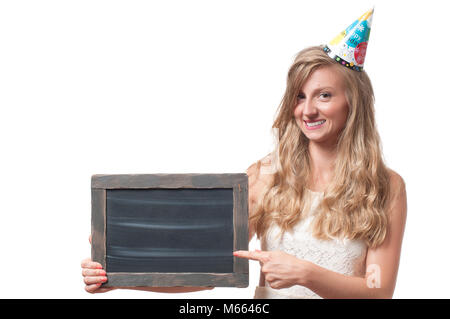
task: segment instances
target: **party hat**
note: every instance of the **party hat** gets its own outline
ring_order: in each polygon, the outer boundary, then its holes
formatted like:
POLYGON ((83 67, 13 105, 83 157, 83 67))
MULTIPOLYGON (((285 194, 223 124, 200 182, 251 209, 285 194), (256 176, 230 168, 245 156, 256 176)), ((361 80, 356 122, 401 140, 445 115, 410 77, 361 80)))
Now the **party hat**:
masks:
POLYGON ((355 21, 326 45, 324 47, 324 51, 333 59, 344 66, 357 71, 362 71, 364 63, 371 27, 374 8, 372 9, 362 15, 360 18, 355 21))

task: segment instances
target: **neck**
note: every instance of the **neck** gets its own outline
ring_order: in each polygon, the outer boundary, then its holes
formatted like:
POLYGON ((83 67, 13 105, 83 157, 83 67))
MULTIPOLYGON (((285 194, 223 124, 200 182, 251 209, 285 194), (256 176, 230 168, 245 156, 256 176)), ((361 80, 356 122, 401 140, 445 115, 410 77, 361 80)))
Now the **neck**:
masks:
POLYGON ((336 144, 330 145, 331 144, 326 145, 310 142, 308 146, 311 167, 310 188, 321 191, 330 183, 334 173, 334 169, 335 161, 337 157, 337 151, 336 144))

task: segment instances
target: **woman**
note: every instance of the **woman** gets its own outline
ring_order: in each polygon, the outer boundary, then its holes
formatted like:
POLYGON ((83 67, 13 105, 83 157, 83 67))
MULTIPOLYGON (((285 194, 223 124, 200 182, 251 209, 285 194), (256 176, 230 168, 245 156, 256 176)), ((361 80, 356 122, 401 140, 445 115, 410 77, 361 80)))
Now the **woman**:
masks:
POLYGON ((278 130, 279 144, 276 151, 249 167, 250 237, 256 233, 261 242, 263 251, 248 252, 242 251, 235 252, 235 256, 256 260, 261 263, 261 286, 256 289, 255 298, 391 298, 394 291, 406 218, 406 194, 404 182, 400 175, 387 168, 383 162, 379 138, 375 124, 373 90, 368 76, 364 71, 358 72, 340 65, 328 56, 322 47, 311 47, 300 52, 289 71, 286 91, 273 127, 278 130))
MULTIPOLYGON (((325 53, 322 47, 311 47, 300 52, 289 71, 286 91, 273 126, 278 131, 279 143, 275 151, 249 167, 249 209, 250 239, 256 234, 261 241, 263 251, 237 251, 234 256, 258 260, 261 264, 260 287, 256 288, 255 298, 391 298, 394 291, 406 218, 406 194, 404 181, 397 173, 387 168, 383 162, 374 114, 374 97, 370 80, 365 72, 355 72, 336 63, 325 53)), ((82 264, 87 292, 108 291, 99 285, 107 279, 101 265, 86 259, 82 264)), ((135 288, 142 290, 161 292, 182 292, 197 291, 205 288, 176 287, 172 288, 135 288)))

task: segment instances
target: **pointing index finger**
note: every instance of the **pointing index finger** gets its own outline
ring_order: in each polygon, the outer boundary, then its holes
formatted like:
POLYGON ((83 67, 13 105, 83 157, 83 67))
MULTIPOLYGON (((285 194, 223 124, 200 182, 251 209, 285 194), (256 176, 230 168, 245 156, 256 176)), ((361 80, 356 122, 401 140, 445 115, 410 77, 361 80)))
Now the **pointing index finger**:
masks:
POLYGON ((264 253, 265 252, 257 251, 236 251, 232 254, 235 256, 241 258, 246 258, 252 260, 263 262, 266 260, 264 253))

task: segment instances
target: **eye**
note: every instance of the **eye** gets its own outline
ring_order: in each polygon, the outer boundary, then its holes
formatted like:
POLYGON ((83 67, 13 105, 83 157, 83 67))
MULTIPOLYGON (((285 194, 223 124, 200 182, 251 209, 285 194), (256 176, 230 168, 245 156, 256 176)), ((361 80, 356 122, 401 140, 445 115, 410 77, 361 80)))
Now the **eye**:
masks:
POLYGON ((301 93, 297 95, 297 100, 304 99, 305 98, 304 94, 301 93))
POLYGON ((324 92, 320 94, 320 97, 324 99, 328 99, 331 98, 331 93, 325 92, 324 92))

